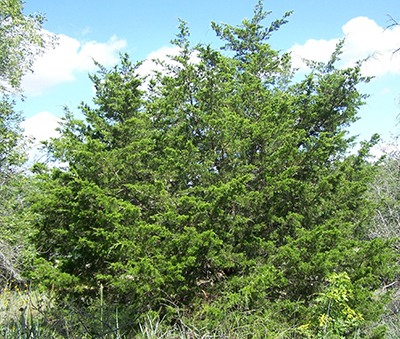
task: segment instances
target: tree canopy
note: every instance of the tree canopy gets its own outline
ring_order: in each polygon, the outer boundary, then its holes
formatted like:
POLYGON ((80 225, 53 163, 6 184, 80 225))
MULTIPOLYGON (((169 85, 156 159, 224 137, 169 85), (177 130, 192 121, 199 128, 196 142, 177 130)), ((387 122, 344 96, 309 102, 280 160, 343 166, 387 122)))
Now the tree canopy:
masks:
POLYGON ((80 120, 67 110, 60 128, 61 137, 48 143, 48 151, 59 164, 57 168, 35 167, 43 193, 33 198, 37 232, 35 242, 42 252, 42 259, 37 262, 37 271, 51 282, 66 288, 73 285, 106 286, 111 296, 135 309, 157 309, 167 301, 191 310, 203 308, 206 316, 218 317, 222 308, 233 311, 275 309, 277 314, 291 318, 311 319, 319 302, 317 296, 333 289, 337 275, 353 292, 346 297, 346 307, 370 321, 382 311, 381 297, 371 294, 393 275, 393 253, 387 240, 362 238, 359 231, 370 218, 371 206, 365 197, 375 167, 367 161, 369 149, 379 138, 375 135, 354 155, 348 155, 355 142, 345 129, 357 119, 357 111, 367 98, 357 90, 357 84, 370 81, 361 75, 359 66, 343 69, 334 68, 341 49, 340 43, 328 63, 309 63, 311 71, 300 81, 294 83, 290 55, 272 49, 269 42, 272 33, 286 23, 288 13, 265 28, 261 23, 268 15, 260 2, 255 8, 254 17, 235 27, 225 24, 212 23, 213 30, 226 43, 221 52, 206 44, 191 46, 187 24, 182 21, 174 44, 179 47, 180 54, 160 63, 164 69, 142 78, 137 71, 141 64, 131 62, 128 56, 122 56, 120 64, 109 70, 99 65, 99 72, 91 76, 96 92, 92 105, 82 104, 80 108, 86 119, 80 120))

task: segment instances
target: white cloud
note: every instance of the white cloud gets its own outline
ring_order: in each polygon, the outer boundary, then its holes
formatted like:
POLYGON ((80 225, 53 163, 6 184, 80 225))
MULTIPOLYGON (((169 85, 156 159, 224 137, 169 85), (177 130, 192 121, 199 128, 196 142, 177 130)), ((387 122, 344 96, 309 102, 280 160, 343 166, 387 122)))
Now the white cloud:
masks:
POLYGON ((293 67, 301 69, 305 68, 305 65, 302 59, 307 59, 316 61, 320 62, 329 60, 329 58, 334 50, 336 45, 339 41, 339 39, 328 40, 318 40, 310 39, 303 45, 296 44, 289 50, 292 54, 293 67))
POLYGON ((24 130, 24 135, 35 138, 36 143, 40 143, 40 141, 50 140, 50 138, 55 138, 59 136, 59 132, 55 130, 59 125, 61 119, 56 117, 47 111, 43 111, 26 120, 21 123, 21 126, 24 130))
MULTIPOLYGON (((388 73, 400 74, 400 53, 393 54, 394 50, 400 47, 400 26, 396 26, 389 29, 385 29, 379 26, 371 19, 364 17, 357 17, 346 23, 342 28, 345 44, 343 49, 343 53, 340 57, 342 67, 348 67, 354 65, 356 61, 369 58, 363 65, 362 70, 364 75, 373 76, 381 76, 388 73)), ((303 45, 295 44, 290 50, 292 53, 294 67, 304 69, 306 65, 300 60, 303 58, 324 62, 328 61, 330 56, 339 40, 340 39, 322 40, 316 40, 310 39, 303 45)))
POLYGON ((21 126, 24 130, 24 135, 31 137, 34 137, 36 141, 40 142, 41 141, 48 140, 51 138, 56 138, 59 136, 59 132, 56 129, 61 119, 56 117, 52 114, 46 111, 44 111, 35 115, 31 118, 27 119, 21 123, 21 126))
POLYGON ((49 138, 55 138, 59 137, 59 133, 56 129, 59 125, 61 119, 56 117, 47 111, 43 111, 26 120, 21 123, 21 127, 24 128, 24 136, 35 139, 28 154, 28 164, 32 164, 37 161, 45 157, 45 152, 41 151, 40 149, 42 145, 40 141, 46 141, 51 139, 49 138))
POLYGON ((75 80, 74 72, 89 72, 95 70, 93 59, 106 66, 115 65, 119 60, 117 52, 126 47, 127 45, 126 41, 113 36, 108 42, 104 43, 93 41, 82 43, 75 39, 64 35, 58 35, 58 45, 53 49, 48 51, 41 57, 36 60, 33 66, 34 74, 28 74, 23 80, 22 84, 26 95, 39 95, 45 89, 64 82, 70 82, 75 80))

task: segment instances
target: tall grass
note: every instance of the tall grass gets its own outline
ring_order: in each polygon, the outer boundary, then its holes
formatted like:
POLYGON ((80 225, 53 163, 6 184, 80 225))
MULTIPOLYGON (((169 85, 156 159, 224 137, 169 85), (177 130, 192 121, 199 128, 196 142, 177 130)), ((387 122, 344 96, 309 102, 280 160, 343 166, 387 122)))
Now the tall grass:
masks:
POLYGON ((41 291, 40 284, 33 289, 32 284, 22 283, 17 283, 12 280, 2 288, 0 295, 0 331, 4 338, 33 338, 46 337, 50 338, 54 337, 54 332, 51 326, 51 320, 46 317, 47 311, 53 308, 53 291, 46 293, 41 291))
MULTIPOLYGON (((13 339, 29 339, 33 338, 44 339, 84 339, 88 338, 121 339, 137 338, 142 339, 156 339, 160 338, 169 339, 239 339, 243 338, 268 339, 299 339, 307 337, 297 331, 299 324, 276 323, 273 319, 274 315, 267 310, 260 311, 242 310, 220 310, 221 314, 217 317, 213 317, 211 308, 192 314, 187 314, 175 305, 167 305, 171 312, 167 318, 160 318, 157 312, 148 312, 141 314, 130 314, 123 306, 107 305, 103 287, 99 286, 96 292, 97 297, 93 297, 93 291, 88 292, 87 298, 90 302, 82 306, 72 300, 61 302, 57 296, 58 292, 53 289, 46 290, 39 285, 32 284, 18 283, 11 281, 2 288, 0 295, 0 338, 13 339)), ((400 338, 400 318, 399 314, 392 313, 390 317, 383 318, 381 324, 387 327, 385 338, 400 338)), ((357 330, 347 338, 383 338, 383 336, 366 335, 357 330)), ((329 334, 325 339, 330 339, 329 334)))
POLYGON ((128 314, 127 310, 105 304, 104 289, 100 286, 96 298, 87 297, 93 302, 84 306, 77 307, 78 303, 70 302, 60 302, 56 297, 57 292, 53 289, 47 291, 38 285, 30 284, 18 284, 11 281, 2 289, 0 296, 0 338, 18 339, 39 338, 51 339, 66 338, 76 339, 91 338, 117 339, 130 338, 153 339, 163 338, 167 339, 196 338, 285 338, 284 333, 278 336, 274 333, 268 333, 265 327, 268 321, 260 319, 256 320, 247 314, 225 314, 221 322, 212 322, 211 330, 203 314, 198 315, 203 319, 184 314, 176 305, 170 308, 175 315, 168 319, 160 318, 156 312, 149 312, 142 314, 128 314))
POLYGON ((85 307, 77 307, 74 302, 61 302, 56 299, 56 291, 52 289, 48 291, 32 284, 10 282, 1 290, 0 299, 0 338, 16 338, 20 339, 31 338, 93 338, 120 339, 131 335, 130 326, 119 326, 120 316, 116 307, 110 315, 110 308, 104 304, 102 287, 99 292, 100 297, 93 300, 93 304, 85 307))

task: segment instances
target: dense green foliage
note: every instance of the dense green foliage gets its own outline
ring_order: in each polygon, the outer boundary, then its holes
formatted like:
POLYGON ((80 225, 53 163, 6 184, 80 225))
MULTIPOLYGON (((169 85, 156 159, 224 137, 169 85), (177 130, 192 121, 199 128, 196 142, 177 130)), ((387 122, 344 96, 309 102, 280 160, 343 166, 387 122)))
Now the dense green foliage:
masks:
POLYGON ((360 231, 369 219, 372 208, 364 196, 376 168, 367 161, 369 148, 378 140, 376 136, 364 143, 357 155, 347 155, 355 140, 346 134, 346 127, 357 119, 357 111, 366 98, 356 90, 358 84, 370 80, 361 76, 359 67, 336 70, 335 63, 340 54, 341 43, 327 64, 309 63, 311 71, 303 80, 296 83, 292 79, 290 55, 273 50, 268 42, 273 32, 286 22, 287 14, 267 27, 260 25, 267 15, 260 2, 255 9, 254 17, 237 27, 213 23, 213 30, 226 43, 222 53, 208 45, 190 45, 187 25, 181 21, 179 34, 173 43, 181 48, 179 55, 161 63, 164 70, 142 78, 137 74, 141 63, 133 64, 123 55, 120 65, 110 70, 102 68, 92 78, 96 91, 93 107, 82 103, 81 109, 86 120, 77 120, 68 110, 60 128, 61 136, 48 144, 48 150, 58 164, 55 168, 35 167, 41 191, 33 198, 37 232, 34 239, 42 254, 34 274, 71 292, 73 286, 105 286, 111 299, 135 310, 159 310, 166 305, 177 305, 209 322, 222 320, 226 312, 281 318, 295 326, 313 323, 330 303, 332 292, 337 290, 344 295, 334 310, 343 322, 339 335, 349 334, 359 322, 346 322, 350 313, 368 322, 381 314, 384 300, 372 293, 393 276, 393 254, 389 243, 379 238, 371 240, 362 237, 360 231), (332 285, 339 276, 344 286, 332 285))

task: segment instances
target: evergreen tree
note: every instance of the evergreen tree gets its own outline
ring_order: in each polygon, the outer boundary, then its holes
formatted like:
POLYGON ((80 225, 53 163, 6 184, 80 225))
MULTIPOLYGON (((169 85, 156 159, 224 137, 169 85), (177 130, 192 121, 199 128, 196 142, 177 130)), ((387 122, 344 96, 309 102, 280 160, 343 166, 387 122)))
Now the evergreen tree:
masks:
POLYGON ((371 293, 391 277, 393 255, 388 243, 379 239, 363 240, 357 235, 368 220, 371 208, 364 196, 375 167, 366 160, 369 149, 377 140, 377 136, 365 143, 357 155, 346 155, 355 142, 347 135, 346 127, 357 119, 357 111, 366 98, 357 91, 357 84, 370 80, 361 76, 360 68, 336 69, 335 62, 340 54, 341 43, 327 64, 310 62, 311 71, 301 82, 293 83, 290 55, 273 50, 268 42, 273 32, 286 22, 289 12, 266 28, 261 23, 267 15, 261 2, 255 7, 254 16, 237 27, 213 23, 214 32, 226 43, 221 53, 208 45, 190 46, 187 24, 181 21, 179 33, 173 43, 181 49, 179 55, 162 63, 164 70, 142 79, 136 71, 140 65, 131 63, 126 55, 121 58, 121 64, 110 70, 100 67, 99 73, 92 77, 96 91, 93 108, 83 104, 81 108, 86 120, 76 120, 68 110, 60 128, 61 138, 48 143, 49 151, 63 166, 55 169, 36 168, 45 194, 35 198, 35 210, 38 214, 36 243, 42 246, 43 258, 57 269, 47 276, 65 286, 67 281, 92 286, 104 284, 113 296, 137 309, 145 306, 156 311, 164 299, 192 310, 198 308, 238 310, 246 299, 246 309, 257 310, 273 307, 287 318, 306 319, 319 294, 327 289, 333 274, 349 277, 353 291, 346 304, 367 320, 374 319, 382 310, 382 301, 371 293))

